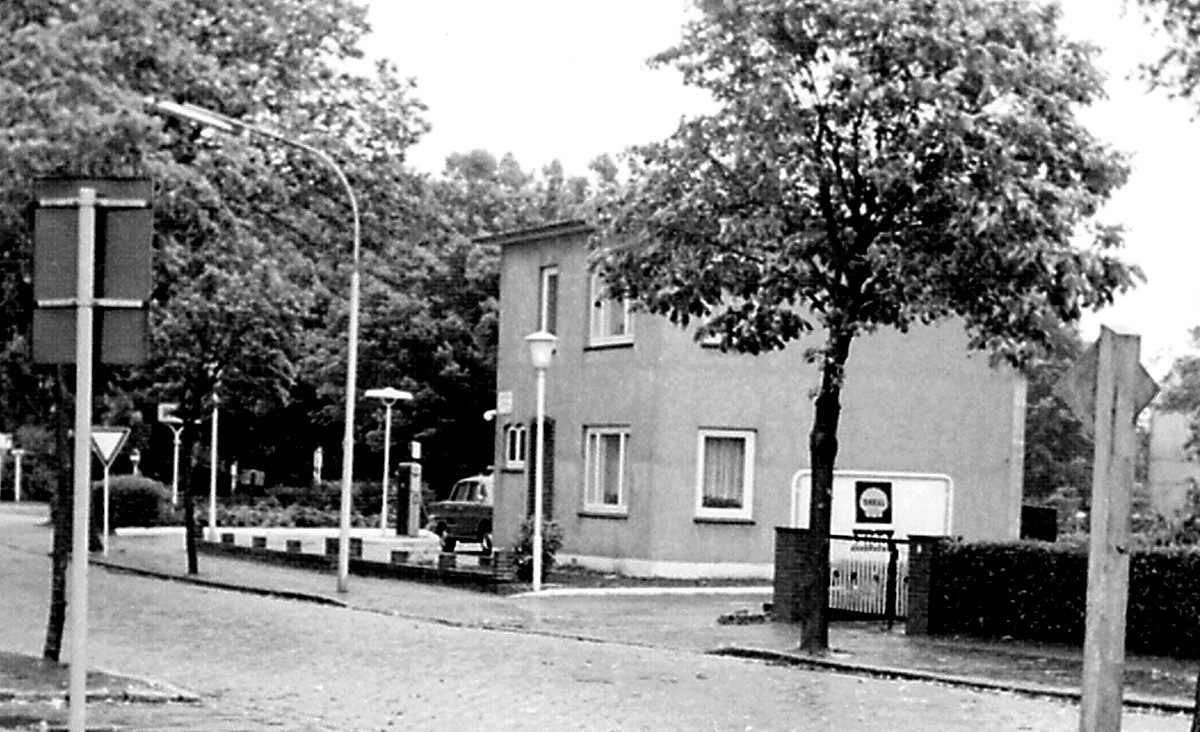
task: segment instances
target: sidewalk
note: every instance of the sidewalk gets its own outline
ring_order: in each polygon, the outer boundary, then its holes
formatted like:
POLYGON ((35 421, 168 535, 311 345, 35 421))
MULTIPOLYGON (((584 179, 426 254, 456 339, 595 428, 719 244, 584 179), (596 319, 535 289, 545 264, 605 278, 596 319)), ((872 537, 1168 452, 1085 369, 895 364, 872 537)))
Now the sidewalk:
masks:
MULTIPOLYGON (((431 584, 351 576, 347 593, 337 593, 334 574, 217 556, 200 555, 200 575, 189 577, 180 533, 115 536, 107 557, 93 555, 93 571, 126 571, 174 581, 194 582, 299 600, 333 604, 420 621, 509 632, 556 635, 600 642, 660 647, 749 658, 845 673, 931 681, 970 687, 1078 699, 1081 650, 1011 642, 982 642, 973 640, 908 638, 901 623, 889 631, 882 622, 835 622, 830 629, 830 653, 819 657, 797 653, 798 633, 794 626, 758 621, 762 603, 771 601, 769 587, 673 588, 659 593, 645 587, 589 589, 555 586, 553 576, 544 593, 504 596, 431 584), (718 617, 740 613, 746 624, 717 624, 718 617)), ((1126 662, 1125 705, 1174 712, 1191 712, 1197 663, 1170 659, 1131 657, 1126 662)), ((0 664, 0 698, 11 684, 0 664)))

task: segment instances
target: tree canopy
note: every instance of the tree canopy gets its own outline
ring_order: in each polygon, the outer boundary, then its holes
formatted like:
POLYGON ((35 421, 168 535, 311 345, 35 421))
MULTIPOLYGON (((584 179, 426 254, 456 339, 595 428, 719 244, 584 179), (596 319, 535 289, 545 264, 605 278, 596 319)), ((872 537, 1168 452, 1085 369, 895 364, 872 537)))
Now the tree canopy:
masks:
MULTIPOLYGON (((972 345, 1019 364, 1047 345, 1058 328, 1103 305, 1134 284, 1138 273, 1118 259, 1121 231, 1091 218, 1127 177, 1126 157, 1094 137, 1076 117, 1076 111, 1102 96, 1102 76, 1093 63, 1096 49, 1064 37, 1057 27, 1059 9, 1020 0, 933 2, 914 0, 705 0, 679 45, 655 57, 656 63, 675 65, 689 84, 711 92, 717 111, 685 120, 668 139, 633 150, 633 182, 608 210, 600 261, 612 294, 632 297, 647 309, 681 324, 700 319, 699 336, 718 334, 725 348, 752 354, 778 349, 815 330, 824 334, 809 356, 820 363, 821 379, 810 443, 813 480, 812 532, 827 536, 843 372, 855 337, 882 327, 899 329, 955 317, 965 325, 972 345)), ((825 646, 825 586, 807 600, 806 646, 825 646)))

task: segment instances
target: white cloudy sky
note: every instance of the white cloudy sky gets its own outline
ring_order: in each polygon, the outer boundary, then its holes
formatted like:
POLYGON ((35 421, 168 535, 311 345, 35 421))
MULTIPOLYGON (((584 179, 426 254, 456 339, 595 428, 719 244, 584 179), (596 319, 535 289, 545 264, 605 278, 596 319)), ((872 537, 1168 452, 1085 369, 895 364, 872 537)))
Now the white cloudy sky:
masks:
MULTIPOLYGON (((681 116, 703 108, 700 94, 683 87, 672 70, 648 70, 644 59, 674 43, 690 0, 369 0, 374 33, 367 52, 396 59, 403 73, 415 77, 434 130, 411 152, 410 161, 420 169, 437 172, 447 153, 482 148, 500 154, 511 151, 525 168, 535 168, 560 158, 569 173, 583 173, 588 159, 605 152, 616 154, 629 145, 667 136, 681 116)), ((1200 291, 1193 269, 1198 262, 1191 214, 1196 206, 1188 180, 1200 167, 1200 121, 1192 122, 1189 106, 1147 93, 1140 82, 1128 78, 1138 62, 1150 58, 1156 42, 1136 17, 1123 15, 1123 0, 1063 0, 1065 29, 1074 37, 1089 38, 1104 49, 1103 64, 1109 73, 1109 101, 1084 113, 1095 134, 1134 155, 1132 178, 1102 215, 1127 227, 1128 257, 1143 267, 1149 281, 1086 325, 1089 338, 1102 321, 1143 334, 1143 358, 1157 376, 1163 374, 1172 357, 1188 349, 1188 329, 1200 323, 1200 291)))

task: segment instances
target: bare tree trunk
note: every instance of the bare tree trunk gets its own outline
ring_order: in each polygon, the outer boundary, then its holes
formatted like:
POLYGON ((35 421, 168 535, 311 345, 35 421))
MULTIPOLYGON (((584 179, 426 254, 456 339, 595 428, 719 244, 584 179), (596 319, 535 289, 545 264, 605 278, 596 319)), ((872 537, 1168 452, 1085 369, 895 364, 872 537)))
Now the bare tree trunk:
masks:
POLYGON ((71 469, 72 453, 69 434, 71 417, 71 411, 66 388, 66 366, 57 366, 55 378, 55 415, 54 424, 56 477, 55 488, 51 503, 53 534, 51 589, 48 621, 43 650, 43 658, 56 662, 60 660, 67 609, 67 576, 70 557, 73 516, 73 473, 71 469))
POLYGON ((823 364, 820 391, 815 401, 814 419, 809 441, 811 476, 810 519, 809 526, 814 546, 808 558, 814 565, 812 574, 817 580, 801 588, 801 650, 809 652, 825 652, 828 648, 828 613, 830 561, 831 500, 838 441, 837 436, 841 410, 841 394, 846 364, 853 335, 845 332, 831 332, 823 364))
POLYGON ((195 518, 194 491, 193 478, 196 459, 195 452, 196 438, 194 429, 185 428, 183 432, 182 453, 187 456, 183 482, 183 490, 185 533, 188 573, 192 575, 198 574, 197 530, 195 518))

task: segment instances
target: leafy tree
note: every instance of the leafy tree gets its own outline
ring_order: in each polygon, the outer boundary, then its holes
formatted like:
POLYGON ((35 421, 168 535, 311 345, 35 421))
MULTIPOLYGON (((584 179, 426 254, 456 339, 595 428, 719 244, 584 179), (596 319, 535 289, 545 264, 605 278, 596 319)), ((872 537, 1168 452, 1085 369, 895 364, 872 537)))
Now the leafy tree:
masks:
MULTIPOLYGON (((29 317, 28 216, 33 179, 40 176, 148 176, 156 182, 155 290, 152 302, 153 358, 143 369, 108 373, 105 391, 120 390, 133 395, 113 402, 128 405, 146 398, 181 401, 189 446, 198 438, 193 424, 216 389, 249 419, 284 408, 304 384, 319 383, 325 373, 303 368, 338 361, 344 331, 349 217, 345 193, 320 163, 296 151, 239 140, 218 140, 194 124, 150 116, 141 106, 146 95, 192 102, 278 129, 304 129, 305 139, 345 162, 353 185, 362 192, 364 247, 375 250, 404 229, 399 198, 410 189, 402 152, 426 129, 408 82, 386 63, 365 76, 348 71, 366 29, 365 8, 348 0, 249 0, 233 6, 213 0, 100 0, 88 3, 47 0, 7 8, 0 18, 5 43, 0 51, 0 228, 0 336, 6 341, 4 372, 11 378, 32 372, 17 345, 26 337, 29 317)), ((55 591, 51 625, 66 601, 55 591)), ((47 393, 55 381, 42 375, 47 393)), ((301 434, 312 418, 293 428, 301 434)))
MULTIPOLYGON (((1075 322, 1085 309, 1102 307, 1135 282, 1136 273, 1114 256, 1122 240, 1120 230, 1094 224, 1088 249, 1072 245, 1083 224, 1127 177, 1125 158, 1090 135, 1074 114, 1101 95, 1102 82, 1091 47, 1064 38, 1057 28, 1059 10, 1019 0, 932 3, 920 0, 704 0, 679 45, 654 59, 678 67, 687 83, 711 92, 717 111, 684 121, 669 139, 634 149, 633 183, 608 211, 606 247, 598 254, 613 296, 632 296, 646 309, 681 324, 700 319, 699 335, 718 334, 725 349, 753 354, 775 350, 818 330, 821 339, 805 353, 821 372, 809 445, 813 484, 810 514, 819 577, 828 578, 830 505, 845 370, 854 338, 881 328, 906 329, 953 317, 965 326, 971 345, 1018 364, 1046 346, 1061 323, 1075 322)), ((827 579, 805 590, 802 646, 813 651, 827 648, 827 579)))

